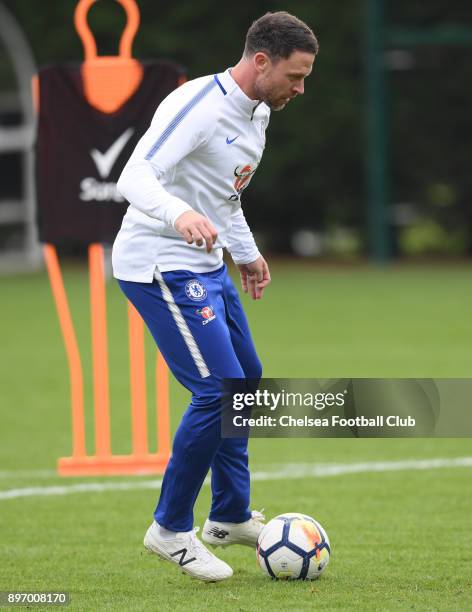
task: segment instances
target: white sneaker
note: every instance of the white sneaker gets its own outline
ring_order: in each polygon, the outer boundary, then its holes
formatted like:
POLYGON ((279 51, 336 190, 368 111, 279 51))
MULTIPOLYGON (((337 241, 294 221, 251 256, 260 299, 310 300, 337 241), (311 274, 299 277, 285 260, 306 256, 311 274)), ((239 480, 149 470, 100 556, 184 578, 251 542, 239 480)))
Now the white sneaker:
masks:
POLYGON ((176 534, 175 538, 166 540, 159 536, 159 525, 154 521, 148 529, 144 538, 144 546, 150 551, 156 554, 163 559, 167 560, 179 566, 181 570, 191 576, 207 582, 211 582, 223 580, 232 576, 233 572, 232 568, 223 561, 219 559, 204 546, 196 536, 199 527, 190 532, 176 534))
POLYGON ((256 548, 258 537, 264 525, 265 516, 260 512, 256 511, 252 511, 252 517, 248 521, 241 523, 228 523, 212 521, 207 519, 204 526, 202 534, 202 538, 205 542, 214 546, 227 546, 233 544, 239 544, 251 547, 256 548))

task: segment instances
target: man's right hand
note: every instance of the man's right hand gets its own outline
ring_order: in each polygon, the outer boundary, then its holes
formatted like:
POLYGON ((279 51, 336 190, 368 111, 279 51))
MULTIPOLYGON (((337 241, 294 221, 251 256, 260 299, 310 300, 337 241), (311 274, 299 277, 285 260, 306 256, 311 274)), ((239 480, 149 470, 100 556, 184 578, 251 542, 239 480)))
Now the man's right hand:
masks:
POLYGON ((206 247, 206 251, 210 253, 217 238, 217 232, 212 223, 204 216, 197 212, 193 211, 187 211, 178 216, 174 224, 175 229, 183 236, 188 244, 195 242, 197 246, 202 246, 205 241, 206 247))

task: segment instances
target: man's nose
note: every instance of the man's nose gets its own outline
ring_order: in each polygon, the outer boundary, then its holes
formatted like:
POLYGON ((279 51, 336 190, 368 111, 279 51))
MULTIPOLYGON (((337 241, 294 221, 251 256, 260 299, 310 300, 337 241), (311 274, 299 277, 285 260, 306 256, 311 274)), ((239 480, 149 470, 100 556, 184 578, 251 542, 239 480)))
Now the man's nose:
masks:
POLYGON ((294 86, 293 91, 298 95, 302 95, 304 92, 304 85, 303 81, 294 86))

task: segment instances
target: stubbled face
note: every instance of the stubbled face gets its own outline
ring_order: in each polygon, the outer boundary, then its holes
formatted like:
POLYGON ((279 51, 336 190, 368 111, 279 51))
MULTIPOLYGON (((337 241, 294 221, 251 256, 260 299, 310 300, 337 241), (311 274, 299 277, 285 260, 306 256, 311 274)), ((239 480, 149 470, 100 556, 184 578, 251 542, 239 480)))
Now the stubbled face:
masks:
POLYGON ((304 93, 304 80, 312 71, 315 55, 308 52, 295 51, 286 59, 280 59, 274 62, 264 53, 260 52, 255 54, 254 59, 258 72, 254 86, 254 89, 257 99, 262 100, 274 111, 282 110, 291 99, 304 93))

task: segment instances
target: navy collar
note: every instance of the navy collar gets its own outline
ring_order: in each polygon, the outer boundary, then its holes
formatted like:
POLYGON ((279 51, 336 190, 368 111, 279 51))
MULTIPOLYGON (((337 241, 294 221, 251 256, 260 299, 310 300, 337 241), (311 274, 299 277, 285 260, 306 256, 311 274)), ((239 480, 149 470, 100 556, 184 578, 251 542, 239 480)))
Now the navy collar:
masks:
POLYGON ((262 101, 258 100, 253 100, 248 97, 239 86, 233 78, 230 72, 231 68, 229 68, 224 72, 213 76, 217 84, 225 95, 230 95, 231 97, 241 109, 247 112, 252 118, 256 109, 262 101))

